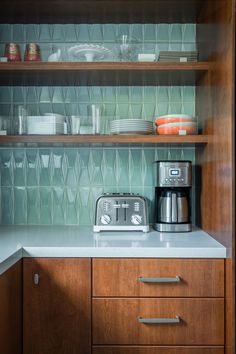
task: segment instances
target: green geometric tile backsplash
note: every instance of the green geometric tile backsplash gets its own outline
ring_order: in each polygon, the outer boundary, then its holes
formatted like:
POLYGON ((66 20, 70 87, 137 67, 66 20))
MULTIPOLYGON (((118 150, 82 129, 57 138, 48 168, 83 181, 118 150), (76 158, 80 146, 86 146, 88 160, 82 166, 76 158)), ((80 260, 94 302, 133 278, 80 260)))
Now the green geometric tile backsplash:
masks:
POLYGON ((0 87, 0 116, 4 116, 7 120, 9 129, 14 133, 14 123, 17 119, 15 117, 18 105, 23 105, 26 109, 29 115, 42 115, 46 113, 59 113, 66 116, 75 115, 79 115, 87 119, 91 114, 91 103, 100 106, 102 118, 102 133, 109 133, 109 123, 111 119, 134 118, 140 118, 153 121, 156 116, 165 114, 178 113, 195 115, 195 86, 189 86, 101 86, 82 86, 78 87, 70 86, 63 87, 59 86, 15 86, 11 87, 7 86, 0 87))
MULTIPOLYGON (((155 183, 156 179, 156 167, 154 161, 162 159, 187 160, 195 161, 195 148, 169 148, 165 147, 151 148, 88 148, 27 148, 23 149, 11 148, 0 148, 1 184, 1 224, 40 224, 57 225, 61 224, 72 225, 92 225, 94 218, 94 209, 96 198, 104 192, 134 192, 147 197, 149 205, 150 221, 152 221, 155 183)), ((193 188, 192 206, 194 211, 195 188, 193 188)))
MULTIPOLYGON (((155 160, 161 159, 188 160, 195 161, 195 148, 175 148, 171 147, 93 148, 0 148, 0 165, 1 169, 0 184, 0 224, 93 225, 95 200, 102 192, 133 192, 148 197, 150 221, 152 223, 154 192, 156 176, 155 160)), ((90 104, 100 105, 102 114, 102 133, 109 133, 109 121, 115 118, 140 118, 151 120, 160 114, 177 113, 195 114, 195 87, 117 86, 62 87, 56 86, 45 87, 41 86, 13 86, 0 87, 0 115, 7 118, 9 131, 14 134, 16 105, 23 105, 30 115, 39 115, 49 112, 61 113, 66 116, 75 115, 89 116, 90 104)), ((192 24, 58 24, 50 25, 24 24, 0 24, 0 56, 4 53, 5 44, 9 42, 19 43, 22 56, 27 42, 39 42, 43 61, 47 61, 49 55, 60 47, 63 61, 74 60, 68 53, 68 48, 77 43, 96 43, 105 46, 113 51, 114 57, 107 60, 118 60, 117 53, 118 48, 117 41, 124 34, 135 37, 138 41, 139 53, 157 53, 161 50, 196 50, 196 26, 192 24)), ((193 176, 192 213, 194 223, 195 197, 195 176, 193 176)))
MULTIPOLYGON (((75 58, 67 52, 70 47, 79 43, 90 43, 103 45, 112 51, 113 56, 103 60, 114 61, 119 60, 118 55, 118 42, 123 34, 137 39, 137 53, 153 53, 158 54, 160 50, 196 50, 196 24, 39 24, 2 24, 0 27, 0 56, 4 53, 5 44, 9 42, 14 42, 19 44, 22 56, 23 56, 25 48, 25 44, 31 42, 36 42, 40 45, 42 60, 47 62, 48 56, 60 48, 62 51, 62 61, 80 61, 85 59, 79 58, 75 58)), ((136 56, 133 60, 137 60, 136 56)))

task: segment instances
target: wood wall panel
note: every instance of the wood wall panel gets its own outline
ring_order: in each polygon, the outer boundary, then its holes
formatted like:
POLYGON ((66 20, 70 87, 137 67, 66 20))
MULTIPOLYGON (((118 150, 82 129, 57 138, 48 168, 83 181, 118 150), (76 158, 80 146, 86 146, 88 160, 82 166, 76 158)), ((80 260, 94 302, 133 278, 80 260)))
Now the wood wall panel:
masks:
POLYGON ((200 51, 207 53, 211 61, 211 68, 210 72, 200 79, 197 94, 196 111, 199 118, 203 125, 203 132, 210 135, 208 144, 205 148, 203 153, 199 152, 197 161, 201 167, 201 225, 204 230, 208 232, 227 247, 231 248, 232 244, 233 220, 233 181, 234 177, 233 164, 233 143, 234 139, 233 122, 233 50, 232 43, 234 18, 232 12, 232 0, 225 0, 220 7, 218 5, 214 10, 214 3, 210 2, 210 10, 206 13, 204 17, 198 20, 202 22, 197 25, 197 32, 199 47, 200 51), (206 36, 206 32, 210 32, 211 42, 208 49, 212 48, 212 52, 207 52, 207 42, 203 41, 206 36))
POLYGON ((209 142, 202 152, 198 151, 196 159, 201 171, 201 194, 200 198, 201 214, 198 220, 200 226, 217 240, 227 247, 229 258, 226 263, 226 354, 235 354, 235 341, 234 337, 235 321, 234 314, 235 308, 233 300, 235 295, 235 286, 233 281, 235 274, 235 154, 235 116, 234 96, 235 78, 235 0, 226 0, 216 3, 209 1, 205 2, 205 10, 198 19, 197 32, 198 47, 204 59, 208 57, 211 62, 211 71, 200 79, 197 91, 196 108, 197 115, 202 122, 204 133, 209 134, 209 142))
POLYGON ((0 354, 22 354, 22 263, 23 262, 19 261, 0 276, 0 354))

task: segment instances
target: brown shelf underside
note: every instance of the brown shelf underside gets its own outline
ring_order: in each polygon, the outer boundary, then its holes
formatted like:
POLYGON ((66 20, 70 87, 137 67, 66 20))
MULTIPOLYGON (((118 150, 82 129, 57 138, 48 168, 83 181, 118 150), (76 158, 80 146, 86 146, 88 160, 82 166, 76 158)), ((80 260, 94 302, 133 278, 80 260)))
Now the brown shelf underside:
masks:
POLYGON ((79 135, 75 136, 69 135, 32 135, 14 136, 9 135, 7 136, 0 136, 0 146, 9 145, 27 144, 46 145, 44 144, 53 145, 76 145, 99 144, 103 145, 110 144, 108 145, 121 144, 130 145, 137 144, 143 144, 148 145, 154 144, 170 145, 168 144, 187 145, 193 146, 198 145, 206 145, 208 142, 208 136, 204 135, 189 135, 185 136, 155 135, 79 135))
MULTIPOLYGON (((149 23, 196 23, 206 0, 121 0, 56 0, 52 1, 46 0, 20 0, 1 0, 0 22, 3 23, 149 23)), ((215 3, 220 3, 220 0, 214 0, 215 3)))
POLYGON ((36 62, 30 62, 28 63, 22 62, 20 63, 0 63, 0 85, 196 85, 199 79, 209 70, 210 66, 209 62, 167 63, 153 62, 149 63, 129 62, 64 62, 60 63, 36 62))

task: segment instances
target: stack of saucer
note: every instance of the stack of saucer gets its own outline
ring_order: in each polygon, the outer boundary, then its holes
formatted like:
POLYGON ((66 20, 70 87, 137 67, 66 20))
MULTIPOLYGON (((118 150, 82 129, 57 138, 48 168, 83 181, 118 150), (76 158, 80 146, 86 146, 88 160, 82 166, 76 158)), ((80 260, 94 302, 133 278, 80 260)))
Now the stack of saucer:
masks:
POLYGON ((148 121, 141 119, 120 119, 118 120, 114 120, 110 122, 110 133, 113 134, 138 134, 143 135, 152 134, 153 132, 153 123, 152 121, 148 121))
POLYGON ((65 124, 65 117, 61 115, 53 114, 47 114, 49 115, 39 116, 27 116, 27 134, 32 134, 49 135, 60 134, 64 134, 65 124))
POLYGON ((196 51, 160 51, 158 60, 162 62, 182 62, 180 61, 187 62, 194 62, 198 60, 198 52, 196 51))

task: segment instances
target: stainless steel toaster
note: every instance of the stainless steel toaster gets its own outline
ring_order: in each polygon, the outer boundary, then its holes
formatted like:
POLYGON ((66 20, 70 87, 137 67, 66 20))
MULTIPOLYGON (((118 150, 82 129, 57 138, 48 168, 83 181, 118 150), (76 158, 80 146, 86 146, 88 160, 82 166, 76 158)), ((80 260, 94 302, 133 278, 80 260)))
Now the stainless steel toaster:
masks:
POLYGON ((94 232, 107 231, 138 231, 148 232, 149 230, 148 212, 147 201, 144 197, 131 193, 105 193, 97 199, 96 203, 95 214, 95 223, 93 229, 94 232))

